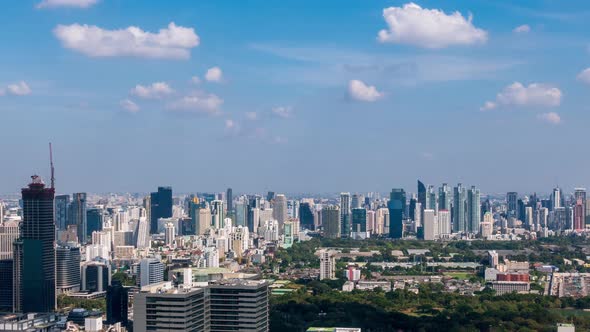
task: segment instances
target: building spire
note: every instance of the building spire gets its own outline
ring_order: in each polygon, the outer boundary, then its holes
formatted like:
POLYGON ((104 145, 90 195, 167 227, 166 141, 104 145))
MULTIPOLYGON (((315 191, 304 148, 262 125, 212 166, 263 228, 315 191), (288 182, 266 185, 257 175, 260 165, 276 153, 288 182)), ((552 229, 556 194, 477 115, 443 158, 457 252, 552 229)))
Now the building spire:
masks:
POLYGON ((55 188, 54 167, 52 153, 52 144, 53 143, 49 142, 49 148, 50 160, 51 178, 51 188, 53 189, 55 188))

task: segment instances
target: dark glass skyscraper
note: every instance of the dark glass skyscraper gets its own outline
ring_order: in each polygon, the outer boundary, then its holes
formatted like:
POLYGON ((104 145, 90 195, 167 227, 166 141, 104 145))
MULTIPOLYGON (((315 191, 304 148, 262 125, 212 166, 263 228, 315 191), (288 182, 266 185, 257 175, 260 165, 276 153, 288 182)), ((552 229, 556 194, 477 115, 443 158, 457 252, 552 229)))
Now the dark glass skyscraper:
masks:
POLYGON ((313 230, 315 229, 314 214, 309 203, 301 203, 299 208, 300 224, 301 227, 306 229, 313 230))
POLYGON ((91 238, 92 234, 92 232, 97 231, 101 231, 103 228, 103 220, 104 216, 103 211, 102 209, 94 208, 87 210, 87 233, 86 233, 88 238, 91 238))
POLYGON ((120 281, 116 280, 112 280, 112 285, 107 288, 106 300, 107 310, 107 324, 114 324, 120 322, 122 326, 127 326, 128 320, 128 289, 123 286, 120 281))
POLYGON ((419 180, 417 181, 418 197, 418 201, 421 205, 421 209, 420 213, 422 218, 422 211, 427 208, 427 195, 426 186, 419 180))
POLYGON ((390 199, 388 203, 389 215, 390 222, 389 226, 389 234, 390 238, 403 238, 403 226, 404 212, 406 208, 406 195, 404 189, 392 189, 390 195, 390 199))
POLYGON ((367 231, 366 226, 367 219, 366 214, 366 209, 364 208, 353 208, 352 211, 352 232, 365 232, 367 231))
POLYGON ((150 193, 150 234, 154 234, 158 233, 158 218, 168 218, 172 217, 172 208, 173 204, 172 193, 172 187, 158 187, 158 191, 150 193))
POLYGON ((59 230, 66 230, 68 225, 68 219, 69 215, 68 212, 70 201, 70 195, 60 195, 55 197, 55 213, 56 225, 59 230))
POLYGON ((23 220, 21 224, 19 239, 14 242, 14 312, 51 312, 55 310, 56 304, 56 273, 54 205, 55 188, 47 188, 39 176, 32 176, 32 181, 27 188, 22 188, 23 220))
POLYGON ((83 244, 87 242, 87 205, 86 203, 87 197, 86 193, 74 193, 73 195, 72 202, 69 209, 70 218, 69 223, 77 226, 77 234, 79 243, 83 244))
POLYGON ((227 210, 228 215, 232 215, 233 217, 233 192, 232 188, 228 188, 226 192, 227 210))

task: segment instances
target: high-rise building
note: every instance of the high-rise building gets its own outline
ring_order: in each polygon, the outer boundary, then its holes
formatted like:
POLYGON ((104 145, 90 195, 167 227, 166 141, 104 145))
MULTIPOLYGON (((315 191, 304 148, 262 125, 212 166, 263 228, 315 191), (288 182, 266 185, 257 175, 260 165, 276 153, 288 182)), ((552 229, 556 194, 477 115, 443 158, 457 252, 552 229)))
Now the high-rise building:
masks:
MULTIPOLYGON (((578 201, 581 206, 581 208, 577 208, 578 210, 582 210, 577 212, 580 214, 579 220, 580 218, 580 230, 585 228, 586 222, 586 217, 587 213, 586 208, 587 197, 585 188, 575 188, 574 195, 574 204, 578 205, 578 201)), ((574 223, 576 220, 576 209, 574 209, 574 223)))
POLYGON ((453 231, 455 233, 463 233, 468 231, 466 223, 466 212, 467 198, 466 189, 459 183, 457 187, 454 187, 453 211, 452 215, 453 231))
POLYGON ((335 270, 336 266, 335 259, 333 253, 327 250, 322 250, 319 252, 320 258, 320 280, 327 279, 335 279, 335 270))
POLYGON ((273 211, 273 218, 278 221, 279 227, 281 234, 283 231, 283 226, 288 217, 287 210, 287 200, 284 194, 279 194, 274 197, 273 211))
POLYGON ((196 223, 194 227, 195 227, 195 231, 196 235, 201 235, 205 234, 206 231, 211 228, 212 218, 211 211, 207 206, 206 208, 202 208, 198 209, 198 212, 196 212, 195 219, 196 223))
MULTIPOLYGON (((420 215, 416 216, 416 207, 418 203, 417 199, 413 196, 409 201, 409 212, 408 210, 409 215, 409 219, 415 221, 421 217, 420 215)), ((420 211, 420 209, 417 210, 420 211)))
POLYGON ((452 195, 450 187, 445 183, 443 183, 442 187, 439 188, 439 192, 438 205, 439 210, 446 210, 451 211, 451 207, 452 195))
POLYGON ((0 260, 13 259, 13 244, 15 240, 19 237, 19 226, 17 222, 13 221, 7 221, 0 224, 0 260))
MULTIPOLYGON (((585 229, 585 206, 584 202, 580 196, 576 201, 574 207, 573 225, 573 229, 576 231, 581 231, 585 229)), ((584 195, 585 197, 585 192, 584 195)))
POLYGON ((158 187, 158 191, 150 193, 150 234, 158 234, 158 219, 163 218, 171 218, 173 214, 172 211, 173 202, 172 195, 172 187, 158 187))
POLYGON ((481 206, 480 197, 480 190, 473 186, 467 191, 467 207, 466 214, 467 218, 466 223, 466 232, 473 234, 478 234, 480 230, 480 221, 481 215, 480 210, 481 206))
POLYGON ((244 202, 240 201, 235 204, 235 222, 236 226, 247 226, 248 205, 247 202, 244 202))
POLYGON ((119 280, 113 280, 111 285, 107 287, 106 302, 107 309, 106 316, 107 316, 106 323, 110 325, 113 325, 120 322, 122 326, 127 326, 128 322, 128 289, 122 285, 119 280))
POLYGON ((392 189, 390 195, 390 199, 388 203, 389 215, 389 237, 392 238, 398 238, 398 239, 403 237, 403 222, 405 215, 404 215, 406 207, 406 195, 404 189, 392 189))
POLYGON ((81 267, 81 290, 85 292, 102 292, 107 291, 108 286, 111 284, 111 269, 110 265, 106 262, 99 260, 93 260, 95 261, 85 262, 81 267))
POLYGON ((259 280, 228 279, 208 285, 210 310, 210 332, 239 331, 264 332, 269 332, 269 286, 267 281, 259 280))
POLYGON ((508 192, 506 196, 507 204, 507 213, 508 217, 512 217, 517 218, 517 214, 518 206, 517 208, 518 194, 515 192, 508 192))
POLYGON ((13 259, 0 259, 0 312, 11 312, 13 309, 13 259))
POLYGON ((91 238, 93 232, 98 231, 102 231, 103 227, 104 213, 102 209, 96 208, 91 208, 87 210, 87 227, 86 231, 87 239, 91 238))
POLYGON ((74 246, 58 246, 56 249, 56 290, 57 294, 65 294, 77 292, 80 290, 80 266, 81 260, 80 247, 76 245, 74 246))
POLYGON ((355 233, 366 233, 367 231, 367 210, 364 208, 358 207, 360 208, 353 208, 352 211, 352 232, 355 233))
POLYGON ((434 186, 430 185, 428 185, 426 192, 426 205, 425 209, 429 209, 434 210, 436 215, 436 213, 438 209, 437 194, 434 188, 434 186))
POLYGON ((338 206, 333 205, 329 206, 325 206, 321 211, 322 224, 324 232, 324 236, 328 238, 338 238, 341 236, 340 231, 341 233, 340 220, 341 216, 340 211, 338 206))
POLYGON ((19 239, 14 242, 14 311, 27 313, 32 312, 54 312, 56 305, 55 225, 54 218, 54 188, 47 188, 39 176, 32 176, 32 180, 28 187, 22 190, 23 220, 21 224, 19 239))
POLYGON ((427 198, 426 187, 419 179, 417 182, 417 195, 418 193, 417 202, 421 204, 420 217, 422 217, 422 211, 427 208, 427 198))
POLYGON ((362 207, 364 203, 364 199, 363 195, 359 194, 353 194, 351 200, 351 210, 356 208, 360 208, 362 207))
POLYGON ((299 204, 299 212, 300 226, 303 228, 310 230, 315 230, 315 215, 310 203, 306 202, 299 204))
POLYGON ((165 244, 168 246, 173 246, 175 240, 176 234, 176 232, 174 224, 170 223, 166 223, 165 228, 165 244))
POLYGON ((233 192, 232 188, 228 188, 226 192, 226 202, 227 210, 228 214, 233 216, 233 210, 234 206, 233 201, 233 192))
POLYGON ((343 238, 347 238, 350 236, 351 228, 351 198, 350 193, 340 193, 340 228, 341 226, 340 236, 343 238))
POLYGON ((435 240, 439 237, 438 233, 439 229, 438 225, 437 218, 433 209, 425 209, 423 215, 424 215, 423 226, 423 230, 424 240, 430 241, 435 240))
POLYGON ((68 211, 70 203, 70 195, 59 195, 55 197, 55 219, 57 228, 62 231, 66 230, 69 223, 69 215, 68 211))
POLYGON ((556 210, 555 209, 560 207, 564 207, 564 197, 563 197, 561 189, 557 187, 558 188, 554 188, 551 197, 551 204, 552 210, 556 210))
POLYGON ((87 241, 87 197, 86 193, 74 193, 72 199, 68 212, 70 216, 69 223, 76 226, 78 240, 80 244, 85 244, 87 241))
POLYGON ((225 215, 224 210, 223 201, 221 200, 214 200, 211 204, 211 215, 212 219, 211 226, 215 228, 215 229, 219 229, 224 228, 225 215))
POLYGON ((139 268, 139 277, 137 278, 139 286, 141 287, 157 283, 162 282, 164 277, 164 264, 159 260, 155 258, 145 258, 140 261, 139 268))
POLYGON ((451 220, 450 211, 446 210, 438 210, 438 214, 437 215, 439 230, 438 229, 439 237, 443 238, 448 237, 451 233, 452 229, 451 228, 451 220))

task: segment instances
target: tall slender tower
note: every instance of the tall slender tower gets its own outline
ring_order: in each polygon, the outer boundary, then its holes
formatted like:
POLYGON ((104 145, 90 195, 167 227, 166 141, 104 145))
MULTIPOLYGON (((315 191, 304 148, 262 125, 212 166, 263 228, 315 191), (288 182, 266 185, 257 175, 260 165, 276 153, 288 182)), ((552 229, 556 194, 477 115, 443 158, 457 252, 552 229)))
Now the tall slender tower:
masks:
POLYGON ((55 310, 56 304, 56 271, 54 204, 55 188, 45 188, 45 184, 40 177, 34 175, 28 187, 22 189, 23 215, 19 237, 14 244, 14 261, 13 278, 14 284, 13 300, 13 312, 51 312, 55 310))
POLYGON ((340 194, 340 215, 341 237, 346 238, 350 236, 351 226, 351 197, 350 193, 346 192, 345 194, 344 192, 340 194))
POLYGON ((452 218, 453 226, 453 233, 462 233, 467 231, 466 218, 466 189, 459 183, 457 187, 454 188, 454 198, 452 218))

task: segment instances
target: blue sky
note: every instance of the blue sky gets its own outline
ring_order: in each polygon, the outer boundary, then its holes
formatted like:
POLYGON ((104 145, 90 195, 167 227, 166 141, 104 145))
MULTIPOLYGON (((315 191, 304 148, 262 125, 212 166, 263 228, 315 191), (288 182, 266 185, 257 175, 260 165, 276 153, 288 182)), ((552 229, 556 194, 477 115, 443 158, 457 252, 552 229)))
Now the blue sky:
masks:
POLYGON ((48 174, 47 141, 54 144, 58 192, 148 191, 159 185, 172 185, 176 191, 220 191, 231 185, 238 193, 271 190, 287 192, 387 191, 398 186, 414 192, 416 177, 433 184, 462 182, 479 186, 484 192, 527 191, 547 192, 557 183, 566 189, 590 185, 588 138, 590 87, 590 56, 590 4, 586 1, 531 0, 518 2, 482 0, 405 2, 368 0, 312 1, 227 1, 40 0, 3 3, 0 55, 0 192, 15 192, 26 183, 30 173, 48 174), (134 26, 142 36, 130 41, 128 28, 134 26))

